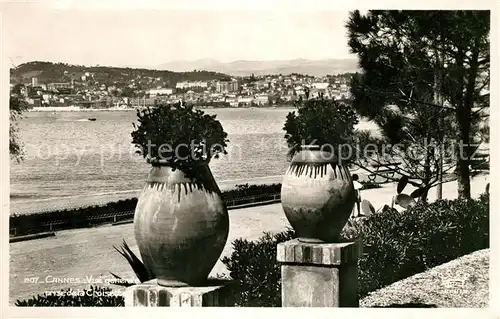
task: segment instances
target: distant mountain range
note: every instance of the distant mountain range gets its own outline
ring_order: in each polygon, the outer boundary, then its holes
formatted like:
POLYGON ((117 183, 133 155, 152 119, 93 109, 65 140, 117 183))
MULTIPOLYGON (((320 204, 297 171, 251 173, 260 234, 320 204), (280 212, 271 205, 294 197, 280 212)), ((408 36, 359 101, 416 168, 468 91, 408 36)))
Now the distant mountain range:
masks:
POLYGON ((321 76, 355 72, 359 70, 357 63, 357 59, 336 59, 314 60, 301 59, 268 61, 256 61, 240 60, 226 63, 211 59, 201 59, 190 61, 175 61, 156 66, 161 70, 168 70, 176 72, 184 72, 196 70, 203 70, 217 72, 235 76, 265 75, 268 74, 289 74, 293 73, 306 74, 313 76, 321 76))

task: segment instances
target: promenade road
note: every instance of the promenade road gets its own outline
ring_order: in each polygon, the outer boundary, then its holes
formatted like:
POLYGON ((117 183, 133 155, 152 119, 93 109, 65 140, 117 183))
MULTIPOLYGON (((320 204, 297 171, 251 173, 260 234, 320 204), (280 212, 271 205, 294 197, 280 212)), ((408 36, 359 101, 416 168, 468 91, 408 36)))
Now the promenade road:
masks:
MULTIPOLYGON (((132 190, 95 194, 85 194, 73 196, 59 197, 55 197, 44 199, 35 199, 31 200, 21 199, 11 199, 10 206, 10 214, 21 213, 27 214, 39 212, 82 207, 96 205, 103 205, 107 203, 139 196, 141 189, 136 190, 132 190)), ((242 184, 257 185, 281 183, 283 179, 282 175, 270 176, 245 179, 218 181, 219 188, 223 191, 231 190, 242 184)), ((367 173, 356 168, 356 170, 351 170, 351 173, 357 173, 363 176, 367 173)))
MULTIPOLYGON (((14 304, 15 300, 27 298, 35 294, 67 288, 81 289, 89 286, 93 283, 104 287, 108 284, 95 282, 98 280, 111 279, 110 271, 125 279, 136 280, 133 272, 124 258, 113 249, 113 245, 119 246, 124 238, 135 253, 139 255, 134 236, 132 224, 115 226, 108 225, 95 228, 60 231, 55 237, 14 243, 10 243, 10 303, 14 304), (62 284, 56 281, 67 281, 62 284), (76 283, 67 283, 71 281, 76 283)), ((245 238, 249 240, 256 240, 265 232, 278 232, 284 230, 289 225, 282 210, 281 203, 240 209, 230 210, 230 231, 228 241, 222 255, 229 256, 232 251, 232 241, 238 238, 245 238)), ((396 184, 386 184, 383 188, 362 191, 362 197, 371 201, 376 209, 389 202, 396 191, 396 184)), ((485 190, 485 186, 488 181, 488 175, 477 177, 471 181, 472 196, 477 196, 485 190)), ((455 181, 443 185, 443 197, 449 199, 457 198, 457 186, 455 181)), ((219 261, 214 268, 211 274, 228 273, 223 264, 219 261)), ((430 193, 429 200, 435 200, 435 188, 430 193)), ((119 290, 124 289, 112 284, 113 289, 119 290)), ((411 192, 410 186, 406 192, 411 192)))
MULTIPOLYGON (((44 199, 26 200, 12 200, 10 203, 10 213, 31 213, 49 210, 55 211, 53 210, 68 208, 90 206, 100 204, 136 197, 140 194, 141 190, 123 191, 89 195, 85 194, 67 197, 60 197, 44 199)), ((232 180, 217 182, 222 192, 236 188, 236 185, 249 183, 249 185, 256 184, 254 185, 281 183, 284 176, 279 175, 277 176, 272 176, 247 179, 232 180)))

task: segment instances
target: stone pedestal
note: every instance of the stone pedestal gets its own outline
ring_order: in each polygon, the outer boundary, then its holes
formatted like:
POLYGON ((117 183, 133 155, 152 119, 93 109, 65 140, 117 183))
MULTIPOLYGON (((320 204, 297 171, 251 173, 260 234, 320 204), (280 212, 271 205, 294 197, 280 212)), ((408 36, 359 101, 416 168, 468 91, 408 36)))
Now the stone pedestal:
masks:
POLYGON ((357 263, 361 252, 361 245, 353 242, 345 243, 305 243, 294 239, 277 245, 277 259, 281 264, 282 288, 282 307, 359 307, 359 301, 357 293, 358 279, 357 263))
POLYGON ((232 299, 233 295, 231 291, 231 282, 224 280, 211 280, 202 286, 176 287, 167 287, 158 285, 156 279, 150 281, 129 287, 125 291, 125 306, 129 307, 216 307, 233 306, 232 299))

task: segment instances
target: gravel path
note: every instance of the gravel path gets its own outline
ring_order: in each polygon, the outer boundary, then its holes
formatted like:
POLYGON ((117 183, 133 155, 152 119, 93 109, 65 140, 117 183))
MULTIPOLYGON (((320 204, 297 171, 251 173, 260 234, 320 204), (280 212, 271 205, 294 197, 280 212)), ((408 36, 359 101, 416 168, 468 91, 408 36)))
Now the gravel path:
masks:
POLYGON ((467 308, 487 308, 489 303, 489 265, 490 249, 484 249, 459 258, 397 282, 374 292, 360 301, 360 307, 412 307, 467 308))

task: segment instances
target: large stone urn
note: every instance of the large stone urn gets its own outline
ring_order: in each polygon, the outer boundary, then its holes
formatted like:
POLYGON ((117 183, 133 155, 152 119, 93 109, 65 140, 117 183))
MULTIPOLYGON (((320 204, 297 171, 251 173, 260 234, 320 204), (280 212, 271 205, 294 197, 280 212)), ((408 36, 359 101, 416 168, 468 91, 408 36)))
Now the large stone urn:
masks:
POLYGON ((337 158, 334 154, 322 150, 316 145, 305 145, 293 158, 283 180, 281 192, 281 200, 284 212, 288 220, 295 231, 299 240, 305 242, 338 242, 340 238, 340 233, 350 217, 355 201, 355 193, 351 176, 347 167, 339 164, 337 158))
POLYGON ((229 219, 227 209, 221 197, 221 193, 206 162, 192 167, 192 177, 187 177, 182 170, 163 165, 154 165, 151 170, 147 181, 137 203, 134 219, 135 236, 142 259, 147 269, 156 276, 159 285, 172 287, 201 285, 206 281, 209 274, 219 258, 227 241, 229 229, 229 219))

